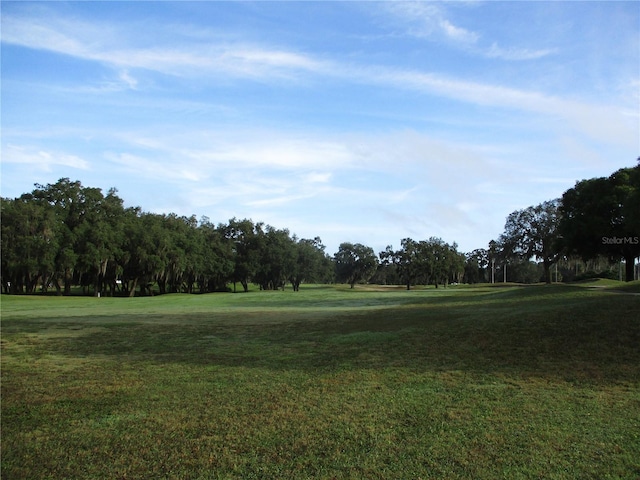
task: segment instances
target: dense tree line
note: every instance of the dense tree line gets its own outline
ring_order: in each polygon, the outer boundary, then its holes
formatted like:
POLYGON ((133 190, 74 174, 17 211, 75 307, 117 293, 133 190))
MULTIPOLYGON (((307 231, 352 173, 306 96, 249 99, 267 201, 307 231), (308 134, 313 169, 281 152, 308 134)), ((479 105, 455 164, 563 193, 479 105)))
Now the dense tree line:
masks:
POLYGON ((408 291, 415 284, 434 284, 436 288, 440 285, 446 285, 452 282, 461 282, 464 274, 465 260, 465 255, 457 251, 457 244, 449 245, 440 238, 432 237, 427 240, 418 241, 408 238, 402 240, 400 249, 394 250, 392 246, 388 246, 385 251, 379 253, 384 265, 395 269, 396 276, 401 284, 405 285, 408 291))
POLYGON ((459 252, 455 243, 451 245, 436 237, 425 240, 403 239, 398 250, 390 246, 377 255, 371 248, 361 244, 343 243, 332 257, 327 254, 320 238, 301 239, 287 231, 247 219, 235 219, 214 225, 209 219, 143 212, 140 208, 126 208, 114 188, 103 194, 101 189, 82 186, 80 182, 64 178, 53 184, 39 185, 31 192, 14 199, 2 198, 1 268, 2 288, 5 294, 54 290, 59 294, 70 295, 73 285, 95 295, 120 295, 209 292, 241 288, 246 292, 252 283, 265 290, 284 289, 289 282, 295 292, 303 282, 345 282, 353 286, 358 283, 404 284, 408 289, 417 284, 446 285, 453 282, 534 282, 576 278, 580 269, 603 269, 603 264, 625 260, 625 280, 633 280, 635 260, 640 254, 640 170, 639 166, 617 170, 612 176, 580 181, 558 199, 515 211, 507 217, 504 232, 485 249, 481 248, 466 254, 459 252))
POLYGON ((206 217, 199 221, 194 217, 147 213, 137 208, 125 208, 115 189, 110 189, 105 196, 100 189, 84 187, 78 182, 64 178, 54 184, 36 186, 34 191, 15 199, 2 199, 2 253, 1 262, 2 284, 5 293, 35 292, 38 287, 44 291, 54 289, 60 294, 69 294, 75 284, 96 295, 119 295, 150 294, 152 285, 161 293, 186 292, 209 292, 227 289, 227 285, 240 283, 246 292, 251 281, 265 289, 283 288, 289 281, 296 291, 303 281, 327 282, 333 279, 332 261, 325 253, 320 239, 300 239, 283 230, 249 220, 230 219, 229 223, 214 225, 206 217))

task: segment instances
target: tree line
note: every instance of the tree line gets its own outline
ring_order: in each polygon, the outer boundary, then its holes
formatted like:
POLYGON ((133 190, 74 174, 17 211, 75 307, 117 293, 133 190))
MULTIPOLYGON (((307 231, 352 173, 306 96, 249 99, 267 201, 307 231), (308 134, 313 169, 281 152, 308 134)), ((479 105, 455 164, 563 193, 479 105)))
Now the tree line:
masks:
POLYGON ((14 200, 2 198, 2 250, 1 269, 3 290, 7 293, 35 292, 38 287, 44 291, 54 289, 60 294, 70 294, 73 286, 79 286, 95 295, 119 295, 150 294, 153 285, 159 293, 220 291, 239 284, 247 291, 250 282, 258 283, 262 289, 279 289, 289 282, 296 291, 303 281, 331 281, 332 265, 319 238, 299 239, 288 231, 247 220, 232 219, 227 223, 215 225, 206 218, 184 217, 173 214, 156 214, 143 212, 138 208, 125 208, 115 189, 110 189, 105 196, 100 189, 81 186, 80 182, 62 178, 56 184, 36 185, 36 189, 14 200))
POLYGON ((512 212, 507 218, 504 231, 497 240, 490 241, 488 250, 474 251, 469 258, 493 268, 497 262, 505 272, 511 262, 517 263, 535 258, 539 261, 543 271, 543 279, 547 284, 552 282, 552 266, 563 263, 565 278, 574 277, 568 269, 572 264, 577 268, 578 262, 588 265, 607 263, 611 264, 623 260, 625 265, 624 280, 629 281, 634 280, 635 261, 640 255, 640 158, 636 167, 619 169, 610 176, 578 181, 575 186, 565 191, 561 198, 547 201, 540 204, 512 212))
POLYGON ((105 195, 100 188, 86 187, 65 177, 54 184, 36 185, 33 191, 14 199, 1 198, 1 280, 4 293, 29 293, 52 290, 68 296, 76 285, 92 295, 135 295, 248 290, 251 283, 265 290, 284 289, 289 283, 295 292, 303 282, 326 283, 341 282, 353 285, 363 282, 405 285, 407 289, 420 284, 446 285, 453 282, 495 282, 501 274, 503 281, 552 281, 551 266, 563 264, 562 276, 570 279, 572 266, 616 261, 625 259, 625 279, 633 280, 635 259, 640 253, 640 168, 622 168, 610 176, 580 181, 560 198, 513 212, 507 217, 504 232, 487 246, 466 254, 459 252, 456 243, 449 244, 434 236, 426 240, 402 239, 398 250, 391 246, 377 254, 368 246, 343 242, 334 256, 327 254, 320 238, 301 239, 287 231, 247 219, 231 219, 225 223, 213 224, 209 219, 143 212, 139 207, 127 208, 113 187, 105 195))
MULTIPOLYGON (((143 212, 140 208, 126 208, 113 187, 105 195, 100 188, 85 187, 78 181, 62 178, 55 184, 39 185, 31 192, 14 199, 2 198, 1 272, 3 292, 11 293, 55 292, 62 295, 70 295, 73 287, 78 286, 88 295, 126 296, 174 293, 201 293, 242 289, 247 292, 251 283, 264 290, 284 289, 288 283, 295 292, 303 282, 330 283, 337 281, 354 284, 368 281, 379 268, 378 258, 370 247, 344 242, 334 256, 328 256, 320 238, 302 239, 288 231, 248 219, 232 219, 225 223, 213 224, 209 219, 143 212)), ((447 282, 444 268, 432 266, 434 282, 447 282)), ((444 262, 445 242, 437 241, 441 257, 433 257, 432 262, 444 262)))

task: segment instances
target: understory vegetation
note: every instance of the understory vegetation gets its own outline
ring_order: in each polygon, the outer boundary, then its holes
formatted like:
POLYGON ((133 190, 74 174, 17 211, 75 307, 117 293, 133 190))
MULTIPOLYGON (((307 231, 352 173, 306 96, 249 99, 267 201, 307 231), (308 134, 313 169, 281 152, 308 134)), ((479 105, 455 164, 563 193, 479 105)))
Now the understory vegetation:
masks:
POLYGON ((295 295, 254 289, 246 294, 170 295, 126 299, 46 296, 2 296, 2 476, 8 479, 93 479, 370 478, 456 478, 635 479, 640 477, 640 306, 639 282, 594 281, 577 285, 452 287, 447 289, 370 286, 309 286, 295 295))

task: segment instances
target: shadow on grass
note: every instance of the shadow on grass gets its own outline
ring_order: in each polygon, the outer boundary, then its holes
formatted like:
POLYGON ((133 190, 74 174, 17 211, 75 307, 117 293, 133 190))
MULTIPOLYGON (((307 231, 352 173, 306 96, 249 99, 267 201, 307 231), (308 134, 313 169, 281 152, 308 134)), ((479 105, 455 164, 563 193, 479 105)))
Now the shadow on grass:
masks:
POLYGON ((497 291, 479 298, 465 295, 434 297, 418 296, 392 308, 378 306, 346 311, 330 310, 311 315, 305 309, 261 312, 227 312, 224 316, 199 313, 157 323, 137 322, 134 315, 129 323, 62 323, 53 325, 36 322, 3 322, 4 332, 40 331, 40 342, 31 350, 38 355, 50 354, 77 357, 106 356, 129 362, 179 363, 325 372, 335 370, 400 368, 421 371, 459 370, 477 374, 500 374, 522 377, 537 377, 574 382, 616 383, 640 381, 640 302, 634 296, 591 294, 580 288, 558 286, 497 291))

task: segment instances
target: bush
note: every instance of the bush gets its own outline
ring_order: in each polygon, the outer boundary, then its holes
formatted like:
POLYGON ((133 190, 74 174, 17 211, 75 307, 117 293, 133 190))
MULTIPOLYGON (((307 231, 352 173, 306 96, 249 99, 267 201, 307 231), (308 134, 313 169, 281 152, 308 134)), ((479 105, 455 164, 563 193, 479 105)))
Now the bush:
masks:
POLYGON ((599 272, 591 271, 584 272, 575 276, 574 281, 579 281, 600 278, 604 279, 617 280, 619 279, 619 274, 610 269, 608 270, 604 270, 599 272))

